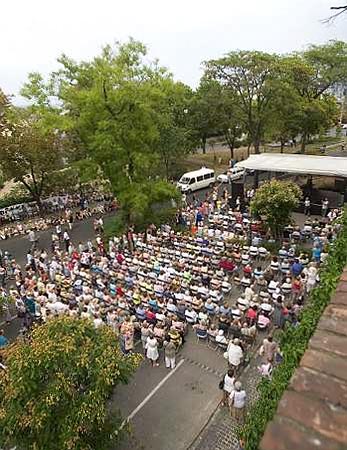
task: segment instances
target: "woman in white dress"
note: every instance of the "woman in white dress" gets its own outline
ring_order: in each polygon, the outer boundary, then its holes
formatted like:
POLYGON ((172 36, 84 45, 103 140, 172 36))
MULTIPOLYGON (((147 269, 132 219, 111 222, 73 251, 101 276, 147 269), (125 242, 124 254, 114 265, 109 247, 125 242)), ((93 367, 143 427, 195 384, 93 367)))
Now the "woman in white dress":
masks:
POLYGON ((152 367, 159 366, 159 362, 158 364, 157 361, 159 357, 158 346, 158 342, 156 338, 152 334, 148 336, 146 344, 146 354, 147 358, 151 361, 152 367))

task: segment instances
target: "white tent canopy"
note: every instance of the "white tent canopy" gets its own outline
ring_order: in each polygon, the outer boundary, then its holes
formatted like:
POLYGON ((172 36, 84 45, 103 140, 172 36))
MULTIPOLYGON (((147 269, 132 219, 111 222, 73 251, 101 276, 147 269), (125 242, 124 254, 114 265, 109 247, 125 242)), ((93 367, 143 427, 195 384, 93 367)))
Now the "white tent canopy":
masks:
POLYGON ((291 154, 265 153, 257 155, 252 155, 247 159, 238 163, 236 166, 251 170, 274 172, 281 172, 297 174, 329 176, 342 177, 347 178, 347 157, 315 156, 311 155, 291 154))

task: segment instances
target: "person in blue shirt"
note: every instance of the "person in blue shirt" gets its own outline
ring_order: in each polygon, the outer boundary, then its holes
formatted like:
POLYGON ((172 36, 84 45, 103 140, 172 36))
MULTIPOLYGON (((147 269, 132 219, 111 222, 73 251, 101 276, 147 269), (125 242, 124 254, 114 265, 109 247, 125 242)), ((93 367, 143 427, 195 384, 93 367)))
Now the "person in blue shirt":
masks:
POLYGON ((144 321, 146 317, 145 314, 145 308, 141 305, 143 304, 141 304, 137 306, 136 311, 136 316, 139 320, 144 321))
POLYGON ((321 247, 320 247, 317 245, 315 245, 312 250, 312 256, 315 262, 320 263, 321 257, 321 251, 322 253, 321 247))
POLYGON ((196 215, 196 221, 195 225, 198 227, 201 221, 202 222, 203 220, 203 216, 201 212, 199 210, 196 215))
POLYGON ((297 258, 294 262, 291 269, 293 276, 298 277, 301 273, 303 269, 303 265, 302 265, 297 258))
POLYGON ((8 339, 4 336, 4 330, 0 330, 0 348, 2 348, 9 344, 9 343, 8 339))

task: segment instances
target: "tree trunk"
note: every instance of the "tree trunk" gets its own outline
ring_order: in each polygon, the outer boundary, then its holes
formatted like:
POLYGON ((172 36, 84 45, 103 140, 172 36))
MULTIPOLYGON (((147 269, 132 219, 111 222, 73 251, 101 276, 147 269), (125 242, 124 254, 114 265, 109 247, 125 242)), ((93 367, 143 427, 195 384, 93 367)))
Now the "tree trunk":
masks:
POLYGON ((234 146, 230 146, 230 159, 233 160, 234 158, 234 146))
POLYGON ((257 139, 254 143, 254 148, 255 154, 259 154, 260 152, 260 143, 257 139))
POLYGON ((304 133, 301 138, 301 153, 304 154, 305 152, 306 145, 307 141, 307 135, 308 134, 304 133))
POLYGON ((202 138, 202 148, 203 154, 206 154, 206 140, 207 140, 205 136, 202 138))
POLYGON ((43 211, 43 205, 41 200, 41 196, 37 193, 33 192, 32 194, 34 202, 35 201, 36 202, 40 212, 41 214, 43 211))

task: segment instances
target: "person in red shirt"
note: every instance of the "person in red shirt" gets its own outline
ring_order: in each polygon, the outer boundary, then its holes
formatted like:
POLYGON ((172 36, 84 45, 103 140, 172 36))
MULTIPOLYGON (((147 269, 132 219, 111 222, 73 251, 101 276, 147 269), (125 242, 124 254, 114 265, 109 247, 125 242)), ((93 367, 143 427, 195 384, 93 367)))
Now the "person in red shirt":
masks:
POLYGON ((257 316, 257 306, 255 305, 251 307, 250 307, 247 312, 246 314, 246 318, 249 325, 253 325, 255 323, 257 316))
POLYGON ((122 287, 120 286, 122 285, 117 285, 116 290, 117 297, 118 296, 122 296, 122 297, 124 296, 124 292, 122 287))
POLYGON ((245 274, 251 274, 252 272, 252 268, 248 263, 244 268, 243 270, 245 274))
POLYGON ((232 261, 225 258, 223 258, 219 263, 219 267, 224 269, 225 270, 232 272, 234 270, 236 266, 232 261))
POLYGON ((145 310, 145 312, 146 320, 151 323, 155 323, 156 321, 156 316, 154 312, 153 312, 151 308, 149 308, 145 310))

